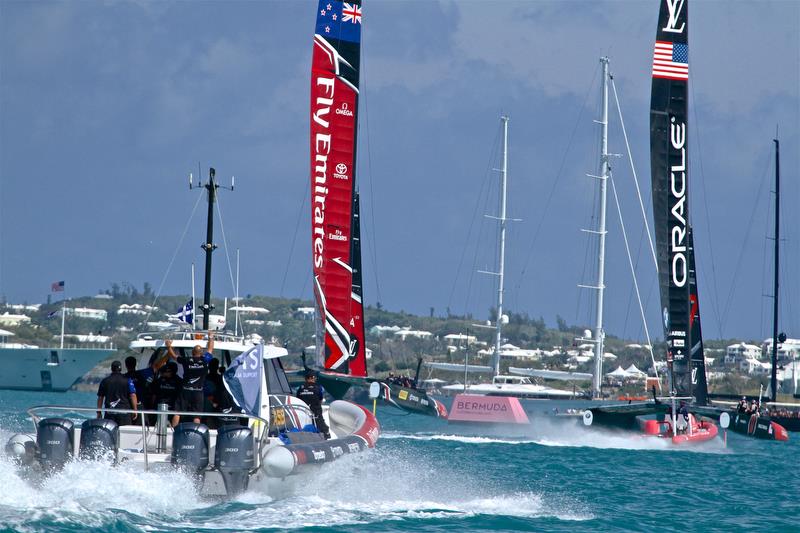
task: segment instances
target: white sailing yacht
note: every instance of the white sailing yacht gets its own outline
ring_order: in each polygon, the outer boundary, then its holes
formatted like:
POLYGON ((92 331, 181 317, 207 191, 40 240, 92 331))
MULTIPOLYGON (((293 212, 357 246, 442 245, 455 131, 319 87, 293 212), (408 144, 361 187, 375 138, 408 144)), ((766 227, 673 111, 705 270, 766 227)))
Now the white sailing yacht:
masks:
MULTIPOLYGON (((459 370, 464 370, 466 375, 470 372, 481 371, 492 374, 492 382, 485 383, 466 384, 466 378, 464 385, 456 384, 442 387, 442 391, 491 396, 505 396, 521 398, 571 398, 575 394, 571 391, 557 389, 534 383, 529 376, 500 374, 500 360, 502 353, 502 326, 508 323, 508 316, 503 313, 505 251, 506 226, 508 221, 507 214, 507 190, 508 116, 501 116, 503 130, 502 159, 500 187, 500 216, 485 215, 499 221, 499 255, 498 262, 499 268, 497 272, 480 271, 485 274, 498 276, 497 311, 494 326, 487 326, 495 328, 495 343, 490 367, 470 365, 459 366, 459 370)), ((446 369, 433 363, 428 365, 433 368, 446 369)))

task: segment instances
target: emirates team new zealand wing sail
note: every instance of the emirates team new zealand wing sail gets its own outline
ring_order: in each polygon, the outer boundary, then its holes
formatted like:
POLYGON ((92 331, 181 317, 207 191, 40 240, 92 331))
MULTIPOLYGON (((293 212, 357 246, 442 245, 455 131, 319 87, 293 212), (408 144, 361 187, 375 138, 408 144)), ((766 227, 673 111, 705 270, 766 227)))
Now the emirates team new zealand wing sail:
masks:
POLYGON ((688 130, 687 126, 688 82, 688 0, 661 0, 657 32, 653 57, 650 121, 651 147, 651 171, 655 230, 663 324, 668 348, 667 361, 671 369, 672 389, 678 396, 692 396, 690 309, 690 278, 691 258, 688 198, 688 130))
POLYGON ((350 324, 350 351, 352 358, 349 362, 349 373, 354 376, 359 376, 363 377, 367 375, 365 333, 363 305, 362 301, 363 293, 361 265, 361 242, 360 223, 360 198, 358 192, 354 194, 352 225, 352 245, 351 249, 352 265, 351 317, 350 324))
POLYGON ((353 348, 363 349, 363 342, 352 342, 355 323, 353 319, 353 203, 355 192, 355 166, 361 27, 361 1, 357 0, 350 3, 333 0, 320 0, 318 8, 312 55, 310 137, 312 220, 312 250, 315 297, 317 306, 317 354, 326 369, 348 373, 353 348))

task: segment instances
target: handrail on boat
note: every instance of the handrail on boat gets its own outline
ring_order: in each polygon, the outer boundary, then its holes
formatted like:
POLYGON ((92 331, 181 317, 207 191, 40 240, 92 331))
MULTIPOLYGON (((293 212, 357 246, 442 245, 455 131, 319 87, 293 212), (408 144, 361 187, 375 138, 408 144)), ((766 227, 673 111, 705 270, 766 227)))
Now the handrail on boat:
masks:
POLYGON ((314 416, 309 407, 302 405, 289 405, 281 404, 279 405, 270 405, 270 426, 279 429, 290 429, 290 426, 286 422, 286 415, 296 411, 298 411, 306 414, 311 420, 313 423, 314 416))
MULTIPOLYGON (((135 340, 142 341, 155 341, 168 339, 178 340, 205 341, 208 336, 206 331, 187 329, 175 329, 138 333, 135 340)), ((214 339, 220 342, 244 342, 246 337, 223 331, 215 332, 214 339)))
POLYGON ((141 428, 145 469, 148 469, 148 460, 147 439, 149 430, 159 431, 159 424, 150 427, 146 423, 146 415, 165 416, 161 421, 165 424, 169 417, 176 415, 181 416, 223 418, 247 418, 249 427, 253 428, 253 437, 256 444, 255 460, 257 469, 260 463, 262 447, 268 442, 270 428, 283 429, 288 429, 292 426, 287 423, 287 419, 292 420, 291 416, 296 416, 297 412, 304 413, 313 421, 315 417, 308 406, 279 404, 269 406, 269 419, 243 413, 194 412, 171 410, 142 410, 107 408, 65 406, 61 405, 42 405, 32 407, 26 410, 34 425, 34 431, 38 431, 38 424, 43 417, 36 413, 40 411, 58 411, 66 413, 90 413, 94 415, 100 411, 117 414, 137 414, 139 422, 141 428))
MULTIPOLYGON (((174 415, 182 416, 201 417, 227 418, 232 417, 248 419, 248 424, 253 430, 253 438, 256 444, 255 463, 255 469, 259 467, 262 449, 265 443, 264 436, 268 434, 269 421, 261 417, 244 413, 229 413, 199 412, 164 410, 142 410, 107 408, 65 406, 61 405, 42 405, 29 408, 27 412, 34 425, 34 430, 38 432, 38 423, 43 418, 35 412, 44 410, 61 411, 67 413, 81 413, 86 412, 96 414, 99 410, 106 413, 123 414, 152 415, 164 416, 164 420, 174 415), (249 421, 253 421, 252 426, 249 421), (256 426, 259 428, 257 433, 256 426)), ((144 458, 145 470, 148 470, 148 459, 147 438, 149 429, 157 430, 159 426, 148 426, 145 422, 145 416, 138 416, 142 434, 142 450, 144 458)))

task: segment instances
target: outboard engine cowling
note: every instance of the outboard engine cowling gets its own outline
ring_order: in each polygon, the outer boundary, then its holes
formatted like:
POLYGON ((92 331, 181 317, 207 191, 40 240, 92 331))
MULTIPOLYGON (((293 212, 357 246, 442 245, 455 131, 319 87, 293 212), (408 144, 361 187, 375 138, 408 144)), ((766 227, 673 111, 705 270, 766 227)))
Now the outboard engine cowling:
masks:
POLYGON ((119 436, 119 428, 116 421, 107 419, 88 419, 82 423, 79 447, 79 457, 82 459, 89 459, 96 460, 111 455, 115 463, 117 459, 119 436))
POLYGON ((251 428, 237 425, 226 425, 218 430, 215 452, 215 466, 222 476, 228 496, 233 496, 247 490, 250 470, 254 467, 254 449, 253 434, 251 428))
POLYGON ((63 418, 48 418, 40 421, 38 425, 37 436, 37 459, 44 470, 59 470, 73 457, 74 443, 74 424, 71 420, 63 418))
POLYGON ((171 460, 173 464, 197 475, 209 465, 209 428, 203 424, 199 424, 192 422, 185 422, 179 424, 175 429, 173 435, 173 446, 171 460))

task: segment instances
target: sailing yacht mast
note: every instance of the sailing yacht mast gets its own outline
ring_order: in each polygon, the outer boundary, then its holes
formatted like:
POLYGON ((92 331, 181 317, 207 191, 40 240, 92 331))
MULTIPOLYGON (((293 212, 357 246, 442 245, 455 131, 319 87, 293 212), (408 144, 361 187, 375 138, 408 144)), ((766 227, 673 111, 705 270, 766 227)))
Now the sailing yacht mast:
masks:
POLYGON ((507 198, 507 156, 508 134, 508 116, 503 115, 501 119, 503 126, 503 153, 502 166, 500 170, 501 174, 500 203, 499 232, 499 270, 497 274, 499 277, 498 290, 495 345, 492 364, 493 374, 495 376, 499 375, 500 365, 500 350, 502 335, 503 313, 504 275, 504 267, 505 245, 507 198))
POLYGON ((593 396, 598 399, 601 394, 602 366, 604 350, 604 339, 603 316, 605 252, 606 224, 606 210, 607 184, 609 172, 609 159, 607 138, 608 134, 608 67, 609 61, 608 57, 601 57, 600 62, 602 66, 602 107, 600 123, 601 127, 601 142, 600 175, 595 177, 600 180, 600 205, 599 222, 597 230, 592 232, 599 236, 597 272, 597 285, 593 288, 597 289, 596 308, 596 318, 594 334, 595 360, 593 380, 593 396))
POLYGON ((777 398, 777 362, 779 295, 779 265, 780 235, 779 231, 780 209, 780 179, 779 140, 774 138, 775 148, 775 215, 774 268, 773 305, 773 334, 771 367, 771 401, 775 402, 777 398))

